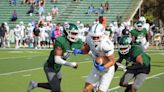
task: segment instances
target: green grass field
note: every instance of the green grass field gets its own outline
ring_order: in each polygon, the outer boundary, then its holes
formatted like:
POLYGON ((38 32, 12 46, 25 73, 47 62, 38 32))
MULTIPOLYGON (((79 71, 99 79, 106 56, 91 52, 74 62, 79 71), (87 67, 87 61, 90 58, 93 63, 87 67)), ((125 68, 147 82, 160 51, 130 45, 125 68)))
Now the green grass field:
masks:
MULTIPOLYGON (((40 50, 22 49, 18 50, 10 49, 0 49, 0 92, 26 92, 28 85, 30 80, 34 80, 38 82, 45 82, 47 81, 43 70, 43 66, 49 54, 50 50, 40 50)), ((63 66, 62 69, 63 80, 62 81, 62 90, 65 92, 83 92, 83 89, 86 77, 89 73, 92 67, 91 57, 84 55, 73 56, 73 55, 67 60, 71 61, 75 61, 79 62, 79 66, 77 70, 74 69, 69 67, 63 66)), ((148 50, 147 52, 151 57, 152 58, 151 65, 152 65, 151 72, 144 83, 142 87, 140 88, 138 92, 164 92, 164 50, 148 50)), ((119 81, 124 71, 120 70, 116 72, 110 87, 111 92, 124 92, 124 89, 118 86, 119 81)), ((41 89, 42 88, 37 88, 32 91, 33 92, 50 92, 49 90, 41 89)), ((118 54, 117 56, 117 52, 115 52, 115 57, 117 60, 118 54)))

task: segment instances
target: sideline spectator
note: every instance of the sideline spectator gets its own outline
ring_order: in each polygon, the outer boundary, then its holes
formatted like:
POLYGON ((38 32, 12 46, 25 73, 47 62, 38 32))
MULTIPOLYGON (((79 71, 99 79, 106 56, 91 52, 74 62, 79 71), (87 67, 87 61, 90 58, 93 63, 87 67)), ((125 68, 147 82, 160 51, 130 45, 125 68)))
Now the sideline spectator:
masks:
POLYGON ((106 1, 105 4, 105 11, 108 11, 110 8, 108 1, 106 1))
POLYGON ((51 2, 55 3, 59 2, 59 0, 51 0, 51 2))
POLYGON ((34 19, 33 19, 29 22, 31 23, 33 28, 35 28, 36 23, 34 19))
POLYGON ((9 3, 10 5, 13 4, 16 6, 16 4, 17 0, 9 0, 9 3))
POLYGON ((88 8, 88 10, 86 14, 88 15, 94 13, 94 7, 92 3, 88 8))
POLYGON ((45 17, 43 13, 42 12, 41 16, 40 16, 38 21, 39 27, 44 25, 45 19, 45 17))
POLYGON ((16 21, 18 18, 16 10, 14 10, 11 17, 11 21, 16 21))
POLYGON ((101 4, 100 9, 100 14, 104 14, 106 7, 105 9, 105 4, 101 4))
POLYGON ((2 23, 0 29, 0 47, 4 47, 5 45, 4 39, 5 40, 4 38, 6 34, 6 30, 5 25, 6 24, 2 23))
POLYGON ((60 28, 60 24, 59 22, 56 26, 56 28, 54 32, 54 35, 55 39, 61 35, 60 28))
POLYGON ((52 17, 50 13, 48 11, 48 15, 46 17, 46 21, 48 25, 52 22, 52 17))
POLYGON ((33 12, 34 14, 35 5, 36 4, 32 3, 29 10, 28 10, 26 14, 30 14, 30 17, 33 12))
POLYGON ((38 25, 37 23, 34 29, 33 28, 34 40, 34 45, 35 49, 38 49, 38 46, 40 49, 40 30, 38 26, 38 25))
POLYGON ((45 7, 46 0, 39 0, 39 8, 41 6, 45 7))
POLYGON ((57 6, 54 6, 51 10, 52 17, 53 16, 58 16, 58 11, 59 11, 57 6))
POLYGON ((42 3, 39 7, 39 16, 41 16, 42 12, 44 15, 45 11, 44 6, 42 3))

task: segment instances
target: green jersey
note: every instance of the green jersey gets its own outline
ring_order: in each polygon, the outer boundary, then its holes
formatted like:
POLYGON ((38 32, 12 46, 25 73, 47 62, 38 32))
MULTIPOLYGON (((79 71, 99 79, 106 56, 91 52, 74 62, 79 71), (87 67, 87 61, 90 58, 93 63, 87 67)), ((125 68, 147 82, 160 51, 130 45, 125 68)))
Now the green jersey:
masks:
MULTIPOLYGON (((82 42, 80 39, 76 42, 71 42, 65 37, 67 36, 61 36, 57 38, 56 39, 54 47, 56 47, 54 48, 58 47, 62 48, 63 54, 66 53, 67 50, 72 50, 76 48, 76 49, 80 49, 81 48, 83 43, 82 42)), ((54 58, 54 51, 53 49, 50 53, 49 57, 46 63, 48 63, 48 64, 49 67, 53 67, 55 72, 59 72, 59 70, 60 70, 62 65, 58 64, 55 63, 54 58)))
POLYGON ((141 43, 145 43, 146 39, 147 30, 144 28, 143 30, 139 31, 136 29, 131 30, 131 34, 134 38, 135 36, 136 43, 140 44, 141 43))
POLYGON ((136 57, 139 55, 141 55, 144 63, 144 66, 147 67, 151 64, 150 63, 151 58, 145 53, 140 45, 132 45, 131 49, 130 49, 128 54, 123 55, 119 53, 119 56, 129 62, 134 62, 135 64, 136 60, 136 57))

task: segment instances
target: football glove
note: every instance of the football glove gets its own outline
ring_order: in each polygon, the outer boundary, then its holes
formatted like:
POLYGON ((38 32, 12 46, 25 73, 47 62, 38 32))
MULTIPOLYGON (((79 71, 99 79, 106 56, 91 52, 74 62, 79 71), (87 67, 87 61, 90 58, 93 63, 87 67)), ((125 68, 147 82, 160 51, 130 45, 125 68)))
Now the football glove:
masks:
POLYGON ((79 49, 74 49, 73 51, 74 55, 81 54, 83 54, 83 50, 79 49))
POLYGON ((94 61, 93 60, 94 66, 95 66, 97 70, 102 71, 106 69, 105 67, 100 65, 94 61))

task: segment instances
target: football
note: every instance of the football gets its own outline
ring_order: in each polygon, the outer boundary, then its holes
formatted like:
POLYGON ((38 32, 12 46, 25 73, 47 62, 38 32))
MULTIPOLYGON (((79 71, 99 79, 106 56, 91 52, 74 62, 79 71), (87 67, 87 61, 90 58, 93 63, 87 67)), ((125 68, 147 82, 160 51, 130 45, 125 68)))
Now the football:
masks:
POLYGON ((100 56, 96 57, 96 63, 98 63, 100 65, 104 65, 110 60, 105 56, 100 56))

